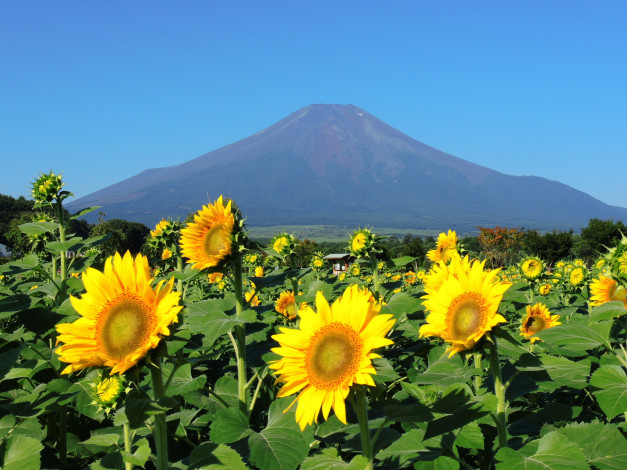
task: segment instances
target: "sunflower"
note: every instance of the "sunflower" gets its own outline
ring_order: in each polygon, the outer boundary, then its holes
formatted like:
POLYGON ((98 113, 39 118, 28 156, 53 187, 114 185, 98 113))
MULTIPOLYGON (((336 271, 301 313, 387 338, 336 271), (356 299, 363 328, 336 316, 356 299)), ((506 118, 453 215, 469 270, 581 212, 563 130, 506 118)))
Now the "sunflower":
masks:
POLYGON ((172 292, 173 278, 166 284, 161 280, 154 289, 150 284, 155 280, 151 276, 147 258, 140 254, 134 259, 128 251, 123 257, 116 253, 105 261, 104 273, 90 267, 82 274, 86 291, 80 299, 70 296, 71 304, 81 316, 76 322, 56 325, 59 342, 64 343, 56 349, 60 360, 69 364, 61 373, 70 373, 91 366, 106 366, 112 368, 111 373, 122 373, 135 365, 150 349, 155 348, 163 336, 170 334, 168 326, 177 320, 177 314, 183 308, 179 304, 181 293, 172 292))
POLYGON ((256 294, 254 289, 250 290, 245 293, 245 300, 253 307, 260 305, 260 302, 258 297, 256 294))
POLYGON ((278 376, 276 381, 284 384, 277 394, 279 398, 299 392, 290 407, 297 402, 296 419, 302 429, 316 421, 321 410, 325 421, 332 407, 340 422, 346 423, 345 400, 353 384, 375 385, 371 375, 376 373, 371 360, 380 356, 371 351, 393 343, 385 337, 395 322, 390 314, 380 314, 381 303, 376 301, 370 291, 352 284, 330 307, 322 293, 318 292, 316 298, 317 313, 309 306, 299 311, 300 320, 299 329, 280 328, 281 333, 273 336, 280 346, 271 350, 283 358, 268 364, 278 376))
POLYGON ((627 251, 625 251, 618 259, 618 269, 620 274, 627 274, 627 251))
POLYGON ((294 292, 290 291, 281 292, 279 298, 275 304, 275 309, 276 311, 290 320, 294 320, 296 317, 296 311, 297 311, 294 292))
POLYGON ((412 271, 408 271, 404 273, 404 279, 405 283, 410 284, 415 284, 417 280, 417 277, 415 272, 412 271))
POLYGON ((220 272, 218 272, 208 273, 207 278, 208 282, 213 284, 214 283, 218 283, 223 280, 224 276, 224 274, 220 272))
POLYGON ((161 259, 164 260, 170 259, 173 255, 172 251, 170 249, 166 248, 162 251, 161 259))
POLYGON ((359 266, 355 264, 354 264, 350 267, 350 271, 349 269, 351 275, 356 277, 359 276, 361 271, 359 266))
POLYGON ((294 246, 294 238, 290 235, 286 233, 281 233, 273 238, 271 242, 272 247, 279 255, 284 256, 288 255, 293 252, 294 246))
POLYGON ((530 256, 522 260, 520 267, 523 274, 527 279, 532 280, 538 278, 542 274, 543 266, 543 262, 538 257, 530 256))
POLYGON ((168 226, 169 222, 165 219, 161 219, 156 225, 154 230, 150 231, 150 233, 151 237, 155 238, 162 234, 164 229, 168 226))
POLYGON ((548 295, 550 292, 552 288, 551 284, 547 283, 546 283, 539 286, 539 293, 544 296, 548 295))
POLYGON ((496 280, 498 270, 484 271, 485 261, 468 261, 468 256, 463 259, 458 257, 453 259, 448 267, 441 261, 439 267, 445 274, 439 287, 435 288, 434 282, 427 290, 427 276, 425 280, 425 289, 427 293, 423 298, 425 308, 430 312, 426 319, 427 323, 420 327, 420 336, 438 336, 452 345, 447 351, 450 357, 459 352, 473 347, 485 333, 491 330, 495 325, 507 321, 497 311, 504 293, 512 284, 496 280))
POLYGON ((578 266, 579 267, 574 267, 570 272, 569 277, 569 281, 572 286, 579 286, 584 280, 586 275, 585 268, 578 266))
POLYGON ((255 277, 263 277, 264 275, 264 268, 261 266, 257 266, 254 271, 255 277))
POLYGON ((455 231, 448 230, 448 233, 440 233, 436 244, 436 248, 428 251, 427 256, 433 263, 438 263, 441 261, 446 262, 450 261, 453 253, 457 254, 457 247, 458 239, 455 231))
POLYGON ((523 318, 521 326, 521 334, 532 343, 541 340, 534 336, 538 332, 562 324, 558 321, 560 317, 559 315, 551 315, 547 307, 541 303, 536 303, 535 305, 526 307, 526 316, 523 318))
POLYGON ((232 251, 232 239, 235 222, 231 201, 224 205, 222 195, 212 204, 206 205, 194 215, 194 222, 189 223, 181 232, 180 245, 182 255, 189 259, 192 264, 192 268, 197 270, 218 266, 232 251))
POLYGON ((616 300, 624 302, 626 309, 627 307, 627 289, 618 289, 618 284, 616 280, 600 275, 598 279, 593 280, 590 286, 590 304, 593 306, 603 305, 604 303, 616 300))
POLYGON ((598 270, 600 270, 604 268, 606 264, 606 260, 603 258, 601 258, 597 260, 595 264, 595 268, 598 270))

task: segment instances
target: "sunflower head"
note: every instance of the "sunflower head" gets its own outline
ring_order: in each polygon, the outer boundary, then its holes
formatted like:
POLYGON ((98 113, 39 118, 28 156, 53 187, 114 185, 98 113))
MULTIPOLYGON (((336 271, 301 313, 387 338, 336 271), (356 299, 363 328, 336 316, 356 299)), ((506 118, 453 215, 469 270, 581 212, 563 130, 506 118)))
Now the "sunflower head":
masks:
POLYGON ((320 291, 316 297, 316 312, 309 305, 299 310, 300 321, 298 329, 280 328, 281 333, 273 336, 280 346, 271 350, 282 358, 269 364, 277 376, 277 382, 284 384, 277 394, 278 398, 298 393, 290 408, 297 402, 296 419, 302 429, 316 421, 321 410, 326 421, 332 407, 339 420, 346 424, 345 400, 354 384, 375 386, 372 376, 376 373, 371 360, 380 356, 371 351, 393 343, 385 337, 393 325, 392 315, 380 314, 381 305, 368 290, 353 284, 330 306, 320 291))
POLYGON ((194 215, 193 222, 188 223, 186 227, 181 230, 180 245, 182 255, 190 260, 193 269, 220 268, 229 260, 231 255, 242 250, 244 245, 243 221, 240 211, 230 199, 225 205, 222 195, 212 204, 206 205, 194 215))
POLYGON ((67 191, 62 191, 63 183, 61 174, 55 174, 51 171, 47 174, 41 173, 39 177, 32 183, 32 195, 35 202, 35 207, 39 207, 43 205, 49 204, 55 201, 59 202, 73 194, 67 191))
POLYGON ((527 279, 532 280, 537 279, 541 275, 543 271, 544 265, 543 261, 539 258, 534 256, 528 256, 522 260, 520 265, 520 269, 522 273, 527 279))
POLYGON ((161 258, 162 260, 166 260, 172 258, 173 254, 171 250, 168 248, 164 248, 162 252, 161 258))
POLYGON ((360 275, 361 271, 359 265, 355 264, 354 264, 350 266, 349 271, 352 276, 357 277, 360 275))
POLYGON ((526 314, 522 321, 520 329, 522 335, 532 343, 541 340, 533 335, 537 334, 540 331, 560 325, 559 319, 559 315, 551 315, 547 307, 541 303, 536 303, 535 305, 526 307, 526 314))
POLYGON ((264 274, 264 270, 263 266, 259 266, 255 267, 255 272, 254 270, 255 277, 263 277, 265 273, 264 274))
POLYGON ((81 317, 74 322, 56 325, 59 346, 56 350, 60 360, 69 364, 61 373, 70 373, 91 366, 111 367, 111 374, 124 372, 132 367, 160 342, 161 338, 170 334, 169 325, 177 320, 177 314, 182 308, 179 304, 181 293, 172 292, 173 278, 166 284, 163 280, 155 287, 150 286, 155 279, 151 276, 147 258, 140 254, 134 259, 128 251, 123 257, 117 254, 106 259, 103 273, 90 267, 82 274, 86 291, 81 298, 70 297, 71 304, 81 317))
POLYGON ((323 269, 324 267, 325 262, 323 253, 318 252, 314 254, 312 258, 311 265, 314 270, 319 271, 323 269))
POLYGON ((416 273, 412 271, 408 271, 404 273, 404 280, 406 284, 410 284, 411 285, 416 283, 417 279, 416 273))
POLYGON ((451 345, 447 351, 452 356, 458 352, 471 348, 488 332, 496 325, 506 321, 497 311, 505 291, 510 287, 511 283, 499 281, 497 277, 498 270, 484 271, 484 262, 472 261, 467 258, 454 257, 448 265, 441 261, 437 273, 425 276, 425 290, 427 294, 423 296, 425 308, 430 312, 426 323, 419 328, 420 336, 438 336, 451 345))
POLYGON ((273 250, 283 257, 291 254, 294 252, 295 244, 295 240, 293 236, 286 233, 280 233, 273 238, 270 245, 273 250))
POLYGON ((362 228, 354 231, 351 236, 348 247, 350 254, 357 258, 368 257, 381 251, 380 243, 382 239, 379 235, 375 234, 368 228, 362 228))
POLYGON ((595 306, 601 305, 607 302, 614 301, 622 301, 627 309, 627 288, 619 288, 618 282, 615 280, 606 276, 600 275, 598 278, 593 280, 590 285, 590 305, 595 306))
POLYGON ((539 294, 545 296, 549 294, 552 288, 552 285, 549 283, 545 283, 539 286, 539 294))
POLYGON ((280 293, 279 299, 275 302, 275 310, 289 320, 296 320, 297 306, 295 300, 294 292, 290 291, 286 291, 280 293))
POLYGON ((577 287, 582 285, 584 283, 587 276, 587 270, 585 267, 577 266, 570 271, 568 279, 571 286, 577 287))
POLYGON ((427 258, 434 263, 439 263, 440 261, 447 263, 450 261, 454 254, 459 254, 458 249, 458 240, 456 232, 448 229, 448 233, 440 233, 434 249, 428 251, 427 258))

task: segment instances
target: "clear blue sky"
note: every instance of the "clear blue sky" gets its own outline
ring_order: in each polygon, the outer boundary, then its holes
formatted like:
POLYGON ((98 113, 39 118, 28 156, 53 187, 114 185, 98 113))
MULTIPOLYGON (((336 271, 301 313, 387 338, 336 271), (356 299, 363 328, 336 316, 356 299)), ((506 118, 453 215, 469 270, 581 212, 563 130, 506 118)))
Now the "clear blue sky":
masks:
POLYGON ((415 139, 461 158, 511 175, 535 175, 565 183, 609 204, 627 207, 627 1, 528 0, 522 1, 188 1, 54 1, 0 0, 0 194, 29 196, 29 184, 42 171, 63 172, 68 189, 80 197, 148 169, 181 163, 257 132, 302 107, 314 103, 355 104, 415 139))

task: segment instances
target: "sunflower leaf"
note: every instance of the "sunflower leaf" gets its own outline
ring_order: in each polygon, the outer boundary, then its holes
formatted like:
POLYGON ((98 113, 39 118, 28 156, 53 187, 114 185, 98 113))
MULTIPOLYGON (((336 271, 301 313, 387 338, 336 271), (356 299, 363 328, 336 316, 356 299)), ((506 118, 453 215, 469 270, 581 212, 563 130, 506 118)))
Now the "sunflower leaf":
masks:
POLYGON ((4 457, 4 464, 2 468, 6 470, 36 469, 40 468, 40 453, 44 447, 41 441, 27 436, 14 436, 9 439, 4 457))
POLYGON ((549 468, 553 470, 581 470, 588 469, 589 467, 580 447, 573 443, 565 436, 557 432, 550 432, 544 436, 537 442, 532 441, 517 451, 510 448, 503 448, 495 455, 498 462, 496 465, 496 470, 545 470, 549 468), (537 450, 533 451, 537 444, 537 450))
POLYGON ((624 303, 620 301, 611 301, 598 306, 593 307, 590 312, 590 326, 594 323, 613 318, 621 316, 627 314, 627 310, 624 303))
POLYGON ((596 389, 593 393, 603 411, 609 420, 622 413, 627 412, 627 376, 621 366, 613 365, 604 365, 594 372, 590 380, 590 385, 596 389))

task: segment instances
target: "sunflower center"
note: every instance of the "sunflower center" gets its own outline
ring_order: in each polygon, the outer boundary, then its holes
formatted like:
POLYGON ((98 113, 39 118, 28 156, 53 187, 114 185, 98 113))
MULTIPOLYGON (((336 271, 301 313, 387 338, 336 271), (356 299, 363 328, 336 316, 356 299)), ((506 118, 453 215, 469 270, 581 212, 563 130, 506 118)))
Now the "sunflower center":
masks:
POLYGON ((318 389, 329 390, 334 390, 357 372, 363 348, 363 341, 356 331, 349 326, 339 322, 333 322, 321 328, 311 339, 305 354, 305 365, 310 382, 318 389))
POLYGON ((534 334, 546 328, 546 322, 544 318, 540 316, 530 316, 526 321, 524 326, 528 333, 534 334))
POLYGON ((101 343, 107 356, 118 361, 123 359, 131 353, 146 344, 153 329, 154 313, 151 307, 136 295, 128 292, 124 292, 106 305, 99 315, 97 337, 101 343))
POLYGON ((485 302, 482 296, 474 292, 465 292, 454 299, 451 303, 448 310, 447 317, 449 325, 449 329, 454 340, 465 340, 478 330, 483 322, 485 315, 485 302))
POLYGON ((214 256, 219 254, 222 250, 226 249, 226 241, 222 233, 223 227, 224 229, 224 224, 216 223, 208 230, 203 241, 203 249, 207 256, 214 256))

